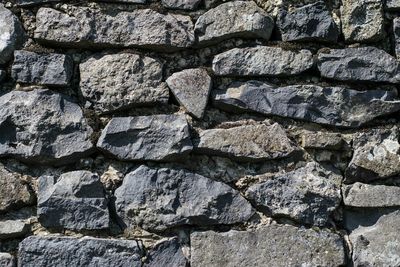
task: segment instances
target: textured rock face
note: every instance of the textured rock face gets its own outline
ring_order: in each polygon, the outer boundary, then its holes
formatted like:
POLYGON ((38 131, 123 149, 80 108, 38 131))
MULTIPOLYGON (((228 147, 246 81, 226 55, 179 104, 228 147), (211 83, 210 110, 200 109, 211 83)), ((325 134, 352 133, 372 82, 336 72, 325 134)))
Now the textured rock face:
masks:
POLYGON ((92 103, 95 109, 100 112, 108 112, 120 109, 136 106, 152 105, 158 103, 167 103, 169 95, 167 87, 162 81, 162 72, 163 64, 153 58, 142 56, 135 54, 122 53, 111 55, 96 55, 89 58, 80 64, 80 90, 85 98, 92 103))
POLYGON ((267 12, 260 8, 252 1, 234 1, 232 2, 224 3, 208 11, 199 17, 195 25, 195 30, 198 36, 198 40, 201 44, 208 43, 214 43, 226 39, 235 37, 258 38, 269 40, 274 26, 273 18, 269 16, 267 12))
POLYGON ((62 95, 48 90, 38 89, 29 92, 21 91, 13 91, 0 97, 0 155, 14 157, 28 162, 47 163, 65 163, 75 160, 77 156, 82 156, 88 154, 93 147, 90 138, 92 130, 85 119, 79 106, 72 102, 62 95))
POLYGON ((0 251, 0 266, 5 267, 15 267, 16 265, 15 259, 13 258, 15 257, 8 253, 1 253, 0 251))
POLYGON ((14 238, 22 236, 26 234, 28 230, 28 225, 23 222, 14 220, 8 220, 4 221, 0 221, 0 240, 3 239, 7 239, 14 238))
POLYGON ((191 46, 194 42, 193 24, 189 16, 178 15, 170 14, 164 15, 150 9, 141 9, 128 12, 124 11, 113 15, 105 13, 101 11, 82 7, 73 8, 71 15, 49 8, 40 8, 36 16, 36 28, 34 37, 41 41, 66 46, 72 46, 85 47, 92 46, 105 47, 109 46, 120 47, 138 47, 171 50, 179 48, 185 48, 191 46))
POLYGON ((338 133, 322 132, 314 132, 306 131, 302 136, 302 147, 309 148, 319 149, 336 150, 341 150, 345 148, 346 147, 346 143, 342 135, 338 133))
POLYGON ((104 189, 99 176, 88 171, 75 171, 62 174, 56 182, 54 176, 42 176, 39 181, 38 204, 38 214, 40 223, 45 227, 54 228, 62 228, 80 230, 84 229, 91 230, 108 228, 109 224, 108 199, 106 199, 104 189))
POLYGON ((226 184, 209 179, 200 175, 181 170, 167 169, 168 168, 154 169, 150 168, 143 165, 134 171, 126 175, 121 186, 115 191, 117 212, 128 226, 132 226, 136 225, 148 230, 161 231, 173 227, 184 225, 199 225, 232 224, 245 221, 253 215, 254 211, 250 204, 236 191, 231 188, 226 184))
POLYGON ((153 247, 147 255, 147 259, 143 266, 146 267, 171 266, 178 267, 187 267, 188 262, 183 253, 182 248, 177 238, 171 238, 171 239, 160 242, 153 247))
POLYGON ((162 3, 164 7, 172 9, 191 10, 192 10, 196 9, 198 5, 203 1, 199 0, 162 0, 162 3))
POLYGON ((385 2, 385 6, 387 9, 394 10, 399 10, 400 8, 400 2, 397 0, 386 0, 385 2))
POLYGON ((132 240, 104 239, 92 238, 88 237, 79 239, 75 238, 55 237, 42 237, 32 236, 23 240, 20 244, 19 249, 18 262, 19 266, 35 267, 40 266, 47 266, 50 264, 53 266, 86 266, 90 267, 105 266, 126 267, 124 266, 141 267, 141 257, 143 253, 142 245, 138 241, 132 240))
POLYGON ((235 48, 217 55, 213 58, 212 69, 216 75, 225 76, 287 76, 299 74, 309 69, 313 66, 313 60, 311 52, 308 50, 301 50, 297 52, 281 49, 283 48, 277 47, 257 46, 259 47, 247 48, 235 48))
POLYGON ((154 115, 152 116, 124 117, 113 118, 104 129, 97 144, 99 148, 123 160, 153 160, 158 161, 167 160, 183 156, 192 150, 192 143, 190 138, 189 127, 188 123, 183 115, 154 115))
MULTIPOLYGON (((397 59, 399 59, 400 57, 400 18, 395 18, 393 21, 393 29, 394 37, 395 47, 395 51, 397 59)), ((400 6, 400 1, 399 3, 399 8, 400 6)))
POLYGON ((345 257, 343 245, 343 241, 338 235, 325 231, 316 231, 309 229, 303 229, 287 225, 269 225, 253 231, 237 231, 233 230, 223 233, 219 233, 211 231, 203 232, 195 232, 191 234, 191 243, 192 247, 191 256, 191 267, 205 266, 212 267, 233 267, 256 266, 263 266, 267 263, 272 266, 282 267, 291 266, 341 266, 345 264, 345 257))

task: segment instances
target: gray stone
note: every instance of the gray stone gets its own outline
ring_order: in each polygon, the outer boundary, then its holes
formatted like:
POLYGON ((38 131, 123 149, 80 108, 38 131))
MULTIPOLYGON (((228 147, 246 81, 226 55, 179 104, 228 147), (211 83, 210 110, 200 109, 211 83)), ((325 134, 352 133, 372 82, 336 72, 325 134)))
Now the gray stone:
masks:
POLYGON ((374 42, 378 41, 384 37, 384 30, 383 1, 379 0, 344 0, 341 9, 341 15, 342 29, 346 42, 374 42))
POLYGON ((313 58, 312 53, 308 50, 301 50, 297 52, 283 49, 278 47, 257 46, 259 47, 245 48, 235 48, 217 55, 213 58, 212 68, 215 74, 221 76, 287 76, 299 74, 309 69, 313 66, 313 58))
MULTIPOLYGON (((397 59, 400 59, 400 18, 398 17, 394 19, 393 20, 393 31, 394 35, 395 51, 397 59)), ((400 5, 400 0, 399 2, 399 7, 400 5)))
POLYGON ((92 152, 93 146, 90 140, 93 131, 83 116, 83 112, 78 105, 70 101, 66 96, 49 90, 41 89, 36 89, 32 91, 13 91, 0 97, 0 156, 17 158, 27 162, 63 164, 77 160, 81 156, 87 155, 92 152))
POLYGON ((51 53, 42 54, 21 50, 14 51, 14 62, 13 62, 11 75, 14 80, 21 83, 55 86, 68 86, 73 74, 73 60, 67 55, 51 53))
POLYGON ((188 266, 188 262, 186 258, 183 253, 182 248, 178 240, 175 236, 174 238, 163 240, 158 243, 148 252, 147 256, 146 261, 142 267, 159 267, 163 266, 180 267, 184 267, 188 266))
POLYGON ((16 262, 15 261, 14 256, 8 253, 4 253, 0 252, 0 266, 3 267, 14 267, 16 266, 16 262))
POLYGON ((98 175, 87 171, 73 171, 62 174, 57 180, 52 176, 41 176, 39 180, 37 213, 39 218, 39 222, 45 227, 54 228, 61 228, 77 230, 89 230, 104 229, 109 227, 109 220, 108 201, 105 196, 105 191, 98 175))
POLYGON ((139 241, 131 240, 109 239, 103 239, 87 237, 81 238, 58 237, 46 236, 30 236, 22 241, 19 246, 18 261, 18 266, 22 267, 55 266, 59 266, 94 267, 103 266, 124 267, 128 266, 133 267, 141 267, 141 258, 144 254, 142 245, 139 241))
POLYGON ((95 110, 102 113, 132 107, 150 105, 160 103, 164 104, 168 102, 169 95, 168 88, 162 80, 162 72, 163 64, 157 60, 152 58, 128 53, 122 53, 110 55, 96 55, 89 58, 80 64, 80 91, 85 99, 93 103, 95 110))
POLYGON ((260 8, 252 1, 233 1, 231 2, 224 3, 214 8, 209 10, 199 17, 195 25, 195 29, 196 35, 200 44, 208 44, 217 42, 231 38, 239 37, 248 38, 261 38, 269 41, 274 25, 274 21, 273 18, 269 16, 267 12, 260 8))
POLYGON ((48 3, 57 2, 61 2, 61 0, 16 0, 15 2, 18 6, 22 7, 26 7, 31 6, 44 4, 48 3))
POLYGON ((224 183, 215 181, 197 174, 182 170, 164 168, 158 169, 153 169, 143 165, 134 171, 126 175, 121 186, 115 191, 116 201, 116 209, 118 214, 129 227, 138 226, 145 229, 153 231, 162 231, 173 227, 185 225, 196 225, 201 226, 223 224, 232 224, 246 221, 255 213, 250 204, 241 196, 239 192, 233 189, 224 183))
POLYGON ((319 132, 309 131, 305 131, 301 136, 301 146, 305 148, 319 149, 324 150, 344 150, 347 146, 346 142, 343 136, 339 133, 317 131, 319 132))
POLYGON ((211 231, 203 232, 195 232, 191 234, 191 267, 198 267, 203 266, 212 267, 232 267, 265 266, 283 267, 292 266, 345 266, 345 254, 342 238, 338 235, 325 230, 316 231, 311 229, 298 228, 290 225, 269 225, 256 230, 246 231, 239 231, 233 230, 223 233, 219 233, 211 231))
POLYGON ((60 46, 72 47, 73 46, 85 48, 94 46, 97 47, 136 47, 166 50, 174 50, 191 46, 194 42, 194 28, 190 17, 181 15, 171 14, 162 14, 150 9, 139 9, 131 11, 125 11, 110 13, 106 13, 97 9, 70 6, 72 12, 68 14, 49 8, 40 8, 37 13, 36 18, 36 28, 34 36, 38 41, 55 45, 60 46))
POLYGON ((173 9, 188 10, 195 10, 199 5, 202 1, 203 0, 162 0, 162 5, 167 8, 173 9))
POLYGON ((130 117, 116 117, 112 119, 103 130, 97 144, 97 147, 108 153, 113 155, 122 160, 152 160, 157 161, 170 160, 182 157, 192 150, 192 143, 190 137, 189 126, 184 115, 176 115, 158 115, 130 117))
POLYGON ((321 1, 317 1, 317 2, 299 7, 289 11, 286 9, 282 9, 277 18, 277 24, 283 41, 313 41, 336 42, 340 32, 329 11, 326 6, 325 2, 321 1))
POLYGON ((386 9, 398 11, 400 8, 400 1, 398 0, 386 0, 385 3, 385 5, 386 9))
POLYGON ((206 70, 202 69, 188 69, 172 74, 166 81, 168 86, 181 105, 185 107, 185 108, 190 114, 199 119, 203 117, 207 104, 210 91, 212 87, 212 81, 206 70))
POLYGON ((275 115, 308 121, 322 124, 346 127, 358 127, 380 116, 386 115, 400 110, 400 102, 395 91, 374 90, 362 91, 347 89, 343 87, 322 87, 314 85, 292 85, 284 87, 279 87, 266 83, 258 81, 250 81, 246 82, 235 82, 229 85, 226 89, 215 91, 214 100, 214 105, 219 108, 229 111, 252 111, 267 115, 275 115))
POLYGON ((23 236, 27 233, 29 229, 28 225, 21 221, 15 220, 8 220, 4 221, 0 221, 0 240, 3 239, 8 239, 15 238, 23 236))

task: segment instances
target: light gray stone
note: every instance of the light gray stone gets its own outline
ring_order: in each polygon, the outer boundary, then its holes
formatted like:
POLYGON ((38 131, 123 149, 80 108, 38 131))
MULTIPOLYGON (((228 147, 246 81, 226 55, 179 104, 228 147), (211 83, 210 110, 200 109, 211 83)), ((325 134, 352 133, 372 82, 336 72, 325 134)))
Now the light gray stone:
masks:
POLYGON ((194 10, 199 6, 202 1, 203 0, 162 0, 162 5, 167 8, 173 9, 188 10, 194 10))
POLYGON ((319 149, 324 150, 345 150, 348 146, 342 134, 338 133, 330 132, 316 131, 318 132, 310 131, 305 131, 301 136, 301 146, 305 148, 319 149))
POLYGON ((143 267, 159 267, 163 266, 180 267, 184 267, 188 266, 188 261, 184 255, 182 248, 179 242, 178 238, 174 237, 174 238, 163 240, 157 243, 147 254, 146 260, 143 267))
POLYGON ((6 239, 17 238, 23 236, 27 233, 29 229, 28 225, 21 221, 15 220, 6 220, 4 221, 0 221, 0 240, 2 239, 6 239))
MULTIPOLYGON (((400 18, 398 17, 394 19, 393 20, 393 31, 394 35, 395 51, 397 59, 400 59, 400 18)), ((399 8, 400 6, 400 0, 399 2, 399 8)))
POLYGON ((8 253, 4 253, 0 252, 0 266, 3 267, 14 267, 16 266, 16 262, 14 256, 8 253))
POLYGON ((385 5, 386 9, 398 11, 400 8, 400 1, 398 0, 386 0, 385 3, 385 5))
MULTIPOLYGON (((62 0, 17 0, 15 1, 18 6, 25 7, 31 6, 40 5, 48 3, 63 2, 62 0)), ((145 4, 146 2, 146 0, 94 0, 94 2, 101 2, 120 3, 140 4, 145 4)))

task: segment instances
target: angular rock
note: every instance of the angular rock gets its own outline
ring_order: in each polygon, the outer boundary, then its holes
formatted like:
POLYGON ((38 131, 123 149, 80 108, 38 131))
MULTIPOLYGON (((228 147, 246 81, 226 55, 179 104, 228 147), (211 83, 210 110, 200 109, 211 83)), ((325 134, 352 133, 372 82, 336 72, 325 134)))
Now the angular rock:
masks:
POLYGON ((28 231, 29 230, 28 225, 21 221, 13 220, 8 220, 4 221, 0 221, 0 240, 3 239, 8 239, 20 237, 25 235, 28 231))
POLYGON ((343 134, 338 133, 328 132, 324 132, 320 131, 316 132, 310 131, 306 131, 301 135, 302 141, 302 147, 307 148, 326 150, 342 150, 346 148, 346 144, 345 140, 342 135, 343 134))
POLYGON ((188 69, 172 74, 166 81, 168 86, 181 105, 184 106, 187 111, 196 118, 201 119, 203 116, 207 104, 210 91, 212 87, 212 81, 206 70, 202 69, 188 69))
MULTIPOLYGON (((397 59, 400 59, 400 18, 398 17, 394 19, 393 20, 393 31, 394 35, 395 51, 397 59)), ((399 8, 400 6, 400 0, 399 2, 399 8)))
POLYGON ((220 233, 211 231, 203 232, 195 232, 191 234, 191 267, 198 267, 202 266, 213 267, 223 267, 267 266, 281 267, 294 266, 345 266, 345 253, 342 239, 339 235, 323 230, 317 231, 310 229, 299 228, 288 225, 270 225, 251 231, 240 231, 232 230, 228 232, 220 233))
POLYGON ((93 146, 90 140, 93 131, 83 116, 83 112, 78 105, 72 102, 64 95, 45 89, 36 89, 32 91, 13 91, 0 97, 0 156, 17 158, 27 162, 63 164, 74 161, 81 156, 87 155, 92 152, 93 146))
POLYGON ((283 48, 277 47, 257 46, 259 47, 245 48, 235 48, 217 55, 213 58, 212 68, 215 74, 221 76, 287 76, 299 74, 309 69, 313 66, 313 60, 312 53, 308 50, 301 50, 297 52, 281 49, 283 48))
POLYGON ((195 29, 196 35, 200 44, 208 44, 217 42, 231 38, 239 37, 248 38, 261 38, 269 41, 274 25, 274 21, 273 18, 269 16, 267 12, 260 8, 252 1, 233 1, 231 2, 224 3, 214 8, 209 10, 199 17, 195 25, 195 29))
POLYGON ((42 54, 21 50, 14 51, 14 62, 13 62, 11 75, 14 80, 21 83, 55 86, 68 86, 73 74, 73 60, 67 55, 51 53, 42 54))
POLYGON ((183 253, 182 248, 177 237, 162 241, 158 243, 148 252, 146 261, 142 267, 155 267, 166 266, 181 267, 185 267, 189 264, 187 260, 183 253))
POLYGON ((131 240, 109 239, 103 239, 87 237, 81 238, 58 237, 44 236, 30 236, 22 241, 19 246, 18 261, 19 266, 29 267, 46 266, 50 264, 53 266, 84 266, 91 267, 106 266, 123 267, 127 266, 136 267, 141 267, 141 258, 144 254, 142 245, 139 241, 131 240))
POLYGON ((24 7, 38 5, 54 2, 61 2, 61 0, 17 0, 15 1, 18 6, 24 7))
POLYGON ((73 171, 62 174, 57 180, 52 176, 42 176, 39 180, 37 214, 38 212, 39 221, 43 227, 79 230, 89 230, 104 229, 109 227, 109 218, 108 201, 105 195, 105 191, 98 175, 87 171, 73 171))
POLYGON ((386 0, 385 3, 385 5, 386 9, 398 11, 400 8, 400 1, 396 0, 386 0))
POLYGON ((219 90, 215 92, 214 99, 214 105, 219 108, 229 111, 252 111, 267 115, 275 115, 308 121, 322 124, 346 127, 358 127, 380 116, 386 115, 400 110, 400 102, 395 91, 374 90, 362 91, 347 89, 343 87, 322 87, 314 85, 293 85, 277 88, 273 85, 258 81, 250 81, 246 82, 235 82, 231 84, 224 90, 219 90))
POLYGON ((170 160, 182 157, 192 150, 192 143, 190 137, 189 126, 184 115, 176 115, 158 115, 130 117, 116 117, 112 119, 103 130, 97 144, 97 147, 108 153, 113 155, 122 160, 152 160, 157 161, 170 160))
POLYGON ((36 18, 36 29, 33 37, 42 42, 60 46, 72 47, 73 46, 84 48, 93 46, 98 47, 137 47, 163 50, 175 50, 179 48, 186 48, 190 46, 194 43, 194 35, 193 24, 189 16, 170 14, 164 15, 150 9, 139 9, 132 11, 124 11, 112 13, 108 13, 95 9, 84 7, 71 7, 71 13, 67 14, 50 8, 40 8, 37 13, 36 18))
POLYGON ((126 175, 121 186, 115 191, 116 201, 116 209, 118 214, 128 226, 138 226, 145 229, 153 231, 162 231, 172 227, 187 225, 196 225, 201 226, 223 224, 232 224, 246 221, 255 213, 250 204, 238 192, 222 182, 218 182, 194 173, 183 170, 169 169, 167 168, 153 169, 143 165, 134 171, 126 175))
POLYGON ((14 267, 16 266, 16 262, 15 261, 14 256, 8 253, 4 253, 0 252, 0 266, 3 267, 14 267))
POLYGON ((167 8, 173 9, 188 10, 195 10, 199 5, 202 1, 203 0, 162 0, 162 5, 167 8))
POLYGON ((152 105, 158 103, 167 103, 169 96, 168 88, 162 80, 162 72, 163 64, 157 60, 152 58, 128 53, 121 53, 110 55, 96 55, 89 58, 80 64, 80 90, 84 98, 92 103, 97 111, 102 113, 136 106, 152 105))
POLYGON ((400 69, 399 64, 396 59, 384 51, 374 47, 361 47, 359 48, 331 49, 326 52, 320 52, 318 55, 318 67, 322 77, 343 81, 360 81, 383 82, 396 83, 400 81, 400 69))
POLYGON ((288 11, 287 9, 283 9, 278 15, 277 20, 277 24, 283 41, 313 41, 336 42, 340 32, 329 11, 326 6, 325 2, 321 1, 317 1, 317 2, 310 4, 288 11))

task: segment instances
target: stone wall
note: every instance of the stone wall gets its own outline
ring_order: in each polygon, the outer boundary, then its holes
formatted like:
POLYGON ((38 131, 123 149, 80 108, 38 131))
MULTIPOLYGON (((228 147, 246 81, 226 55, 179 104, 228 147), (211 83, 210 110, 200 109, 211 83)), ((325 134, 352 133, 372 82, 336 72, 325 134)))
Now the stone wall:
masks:
POLYGON ((264 0, 250 1, 192 0, 110 0, 106 1, 2 0, 0 11, 0 266, 42 267, 51 266, 241 267, 250 266, 400 266, 400 156, 399 129, 400 99, 398 95, 400 80, 400 2, 395 0, 330 0, 326 1, 264 0))

